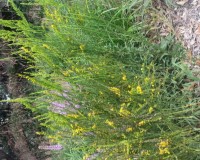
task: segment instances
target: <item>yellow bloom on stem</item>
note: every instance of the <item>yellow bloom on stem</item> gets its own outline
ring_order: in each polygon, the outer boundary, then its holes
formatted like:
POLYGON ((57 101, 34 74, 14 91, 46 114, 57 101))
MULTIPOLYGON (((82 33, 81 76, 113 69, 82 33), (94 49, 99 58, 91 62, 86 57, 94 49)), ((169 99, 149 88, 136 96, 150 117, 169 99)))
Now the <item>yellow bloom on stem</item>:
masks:
POLYGON ((88 160, 89 155, 87 153, 85 156, 84 154, 83 160, 88 160))
POLYGON ((81 44, 79 47, 82 52, 84 51, 85 47, 85 45, 81 44))
POLYGON ((78 126, 77 125, 76 129, 73 129, 73 135, 79 134, 79 133, 83 132, 83 128, 82 128, 78 126))
POLYGON ((126 132, 130 132, 134 130, 133 129, 132 127, 128 127, 126 130, 126 132))
POLYGON ((147 150, 143 150, 141 153, 141 155, 146 156, 150 155, 149 151, 147 150))
POLYGON ((151 106, 148 111, 149 114, 151 114, 154 110, 153 106, 152 108, 151 106))
POLYGON ((128 110, 123 107, 125 106, 121 106, 119 113, 121 116, 129 116, 131 114, 128 110))
POLYGON ((100 93, 98 94, 103 95, 103 92, 101 91, 98 92, 100 93))
POLYGON ((20 48, 25 52, 29 52, 29 50, 23 47, 20 48))
POLYGON ((128 80, 127 79, 126 75, 124 74, 123 73, 122 80, 124 81, 128 80))
POLYGON ((114 122, 107 120, 106 119, 105 123, 112 127, 114 127, 114 122))
POLYGON ((169 149, 168 150, 169 143, 168 139, 166 140, 162 140, 159 144, 159 154, 161 155, 166 154, 170 154, 169 149))
POLYGON ((170 153, 168 148, 159 148, 159 154, 161 155, 166 154, 170 154, 170 153))
POLYGON ((138 94, 143 94, 143 92, 141 86, 138 85, 136 88, 138 94))
POLYGON ((132 95, 134 91, 134 89, 132 88, 127 92, 131 95, 132 95))
POLYGON ((93 111, 88 113, 88 117, 90 117, 95 116, 95 112, 93 111))
POLYGON ((49 49, 50 47, 46 44, 41 45, 45 48, 49 49))
POLYGON ((115 87, 111 87, 108 89, 117 95, 120 96, 120 89, 119 89, 115 87))
POLYGON ((138 124, 138 126, 143 126, 145 123, 145 121, 140 121, 138 124))
POLYGON ((69 70, 70 71, 63 71, 63 75, 66 76, 70 76, 70 72, 71 73, 73 72, 69 70))
POLYGON ((78 118, 80 116, 76 114, 68 114, 67 117, 76 118, 78 118))
POLYGON ((168 138, 167 140, 163 140, 159 143, 159 147, 166 148, 164 147, 168 147, 169 143, 168 138))

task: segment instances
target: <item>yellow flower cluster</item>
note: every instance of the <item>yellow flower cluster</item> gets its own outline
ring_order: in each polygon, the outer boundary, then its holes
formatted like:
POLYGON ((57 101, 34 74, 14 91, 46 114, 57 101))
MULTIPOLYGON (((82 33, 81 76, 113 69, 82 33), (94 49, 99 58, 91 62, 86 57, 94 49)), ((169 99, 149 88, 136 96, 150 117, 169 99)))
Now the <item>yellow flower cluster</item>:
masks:
POLYGON ((114 127, 114 122, 107 120, 106 119, 105 123, 112 127, 114 127))
POLYGON ((95 116, 95 112, 93 111, 88 113, 88 117, 90 117, 95 116))
POLYGON ((122 75, 122 80, 125 81, 127 80, 127 78, 125 74, 122 75))
POLYGON ((78 118, 80 116, 76 114, 68 114, 67 117, 74 118, 78 118))
POLYGON ((66 76, 70 76, 71 72, 72 73, 74 72, 71 70, 66 70, 68 71, 63 71, 63 75, 66 76))
POLYGON ((121 116, 129 116, 131 114, 126 108, 125 110, 125 105, 127 104, 123 103, 120 108, 119 113, 121 116))
POLYGON ((130 85, 128 86, 129 90, 128 92, 131 96, 134 92, 134 91, 138 94, 143 94, 143 91, 141 86, 139 84, 136 88, 136 89, 130 85))
POLYGON ((119 96, 122 95, 120 93, 120 89, 119 89, 115 87, 110 87, 109 90, 113 92, 115 94, 119 96))
POLYGON ((72 130, 72 134, 73 136, 83 132, 85 130, 76 124, 74 125, 76 126, 71 125, 71 126, 73 129, 72 130))
POLYGON ((168 150, 169 143, 168 139, 166 140, 162 140, 159 144, 159 154, 161 155, 166 154, 170 154, 169 149, 168 150))
POLYGON ((134 130, 133 129, 132 127, 128 127, 126 130, 126 132, 130 132, 134 130))
POLYGON ((143 94, 143 92, 141 86, 138 85, 136 88, 138 94, 143 94))
POLYGON ((47 135, 48 139, 50 139, 51 142, 58 142, 61 137, 62 139, 62 136, 57 134, 53 135, 49 135, 48 136, 47 135))
POLYGON ((46 9, 45 13, 47 17, 55 21, 60 22, 62 21, 62 17, 60 13, 58 13, 58 10, 51 11, 47 10, 46 9), (50 12, 51 12, 51 13, 50 14, 50 12))
POLYGON ((141 153, 141 155, 146 156, 150 155, 149 151, 147 150, 143 150, 141 153))
POLYGON ((138 126, 143 126, 145 123, 145 121, 140 121, 138 124, 138 126))
POLYGON ((79 134, 79 133, 83 132, 83 128, 79 127, 74 130, 73 131, 73 135, 79 134))
POLYGON ((84 51, 85 47, 85 45, 81 44, 79 47, 82 52, 84 51))
POLYGON ((21 48, 22 50, 27 53, 28 52, 30 51, 26 48, 22 47, 21 48))
POLYGON ((95 123, 92 127, 92 129, 95 129, 96 127, 95 123))
POLYGON ((50 49, 50 47, 46 44, 41 45, 45 48, 50 49))
POLYGON ((154 108, 153 107, 149 107, 148 112, 150 115, 154 110, 154 108))
POLYGON ((127 92, 131 95, 132 95, 134 91, 133 87, 132 89, 130 85, 129 84, 128 88, 131 89, 127 92))

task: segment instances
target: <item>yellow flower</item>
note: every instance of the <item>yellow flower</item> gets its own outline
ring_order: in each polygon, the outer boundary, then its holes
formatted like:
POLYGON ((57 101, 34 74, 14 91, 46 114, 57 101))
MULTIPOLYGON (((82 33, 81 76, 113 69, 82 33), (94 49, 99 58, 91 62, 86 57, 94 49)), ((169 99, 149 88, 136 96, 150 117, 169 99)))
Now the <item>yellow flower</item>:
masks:
POLYGON ((107 120, 106 119, 105 123, 112 127, 114 127, 114 122, 107 120))
POLYGON ((131 114, 128 110, 123 107, 125 106, 123 106, 121 107, 119 112, 121 116, 129 116, 131 114))
POLYGON ((45 135, 45 132, 36 132, 37 135, 45 135))
POLYGON ((73 135, 83 132, 83 128, 82 128, 78 126, 77 128, 73 130, 73 135))
POLYGON ((169 143, 168 139, 166 140, 164 140, 159 143, 159 147, 165 148, 166 147, 170 144, 169 143))
POLYGON ((76 114, 68 114, 67 117, 76 118, 78 118, 80 116, 76 114))
POLYGON ((126 103, 123 103, 119 106, 124 107, 126 106, 126 103))
POLYGON ((28 52, 28 50, 26 48, 22 47, 21 48, 22 50, 26 52, 28 52))
POLYGON ((88 160, 89 155, 87 153, 85 156, 84 154, 83 160, 88 160))
POLYGON ((137 86, 136 89, 138 94, 143 94, 143 92, 141 86, 137 86))
POLYGON ((65 72, 64 70, 63 75, 67 76, 71 76, 69 75, 75 71, 69 70, 66 71, 65 72))
POLYGON ((81 44, 79 47, 82 52, 84 51, 85 47, 85 45, 81 44))
POLYGON ((95 115, 95 112, 93 111, 88 113, 88 117, 91 117, 95 115))
POLYGON ((111 87, 108 89, 117 95, 120 96, 120 89, 119 89, 115 87, 111 87))
POLYGON ((57 27, 56 26, 52 24, 51 27, 54 31, 58 31, 57 27))
POLYGON ((144 150, 140 153, 144 156, 146 156, 150 155, 150 154, 148 150, 144 150))
POLYGON ((159 148, 159 154, 161 155, 166 154, 170 154, 170 153, 168 148, 159 148))
POLYGON ((101 91, 98 92, 100 93, 98 94, 103 95, 103 92, 101 91))
POLYGON ((122 80, 124 81, 128 80, 127 79, 126 75, 124 74, 123 73, 122 80))
POLYGON ((169 143, 168 139, 166 140, 162 140, 159 144, 159 154, 161 155, 166 154, 170 154, 169 149, 168 150, 169 143))
POLYGON ((135 89, 131 88, 132 89, 127 92, 131 95, 132 95, 134 91, 134 90, 135 89))
POLYGON ((138 126, 141 126, 145 124, 145 121, 140 121, 138 124, 138 126))
POLYGON ((151 114, 154 110, 153 106, 152 108, 151 106, 148 111, 149 114, 151 114))
POLYGON ((47 44, 43 44, 43 47, 49 49, 50 48, 47 44))
POLYGON ((128 127, 126 130, 126 132, 130 132, 134 130, 133 129, 132 127, 128 127))

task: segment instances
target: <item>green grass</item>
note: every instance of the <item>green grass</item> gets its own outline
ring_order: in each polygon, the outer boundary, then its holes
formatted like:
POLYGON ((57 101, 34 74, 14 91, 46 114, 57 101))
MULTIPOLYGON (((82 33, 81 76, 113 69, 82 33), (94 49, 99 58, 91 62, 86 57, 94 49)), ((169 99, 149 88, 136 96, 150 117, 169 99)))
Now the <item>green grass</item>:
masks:
POLYGON ((55 153, 55 159, 68 160, 86 159, 98 152, 96 159, 117 159, 121 160, 128 159, 178 159, 183 160, 192 159, 198 159, 199 153, 199 131, 197 127, 199 118, 198 98, 184 88, 187 84, 185 79, 194 79, 187 67, 183 65, 184 50, 174 42, 171 36, 162 39, 160 44, 154 44, 145 36, 146 24, 140 19, 151 4, 151 0, 142 5, 143 1, 116 1, 106 0, 98 1, 80 0, 66 2, 57 0, 41 0, 36 2, 43 7, 42 11, 44 15, 41 25, 34 25, 27 22, 20 11, 14 7, 17 13, 21 16, 23 20, 13 21, 0 21, 1 24, 15 29, 17 31, 0 31, 1 37, 8 41, 12 41, 12 45, 17 45, 18 49, 14 54, 18 55, 27 60, 29 67, 21 76, 25 77, 37 87, 37 91, 25 98, 13 100, 23 103, 26 107, 37 113, 42 126, 46 127, 45 131, 38 133, 45 136, 54 144, 62 144, 64 149, 55 153), (57 109, 64 105, 64 109, 57 109))

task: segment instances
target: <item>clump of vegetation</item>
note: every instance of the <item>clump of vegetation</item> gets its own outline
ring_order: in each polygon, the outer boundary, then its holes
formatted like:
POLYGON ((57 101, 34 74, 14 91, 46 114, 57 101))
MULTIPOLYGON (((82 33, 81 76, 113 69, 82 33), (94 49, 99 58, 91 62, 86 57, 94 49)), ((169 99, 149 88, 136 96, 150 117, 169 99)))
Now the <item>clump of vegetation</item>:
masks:
POLYGON ((21 11, 10 1, 21 20, 13 21, 0 20, 1 24, 13 30, 0 31, 1 37, 20 48, 14 53, 27 60, 29 67, 25 73, 19 76, 27 78, 37 88, 37 92, 32 93, 26 98, 13 100, 21 103, 38 114, 37 118, 46 129, 38 134, 46 136, 54 144, 63 150, 55 153, 55 159, 124 159, 194 159, 199 156, 199 137, 197 125, 199 120, 199 110, 196 98, 188 91, 184 90, 185 79, 194 78, 186 76, 185 67, 181 62, 184 54, 184 50, 169 37, 162 39, 160 44, 153 44, 145 35, 145 26, 140 19, 141 13, 145 13, 145 9, 152 1, 145 1, 145 4, 128 0, 123 1, 111 0, 96 1, 80 0, 64 2, 60 0, 41 0, 35 2, 41 6, 44 17, 40 25, 35 26, 27 22, 21 11))

